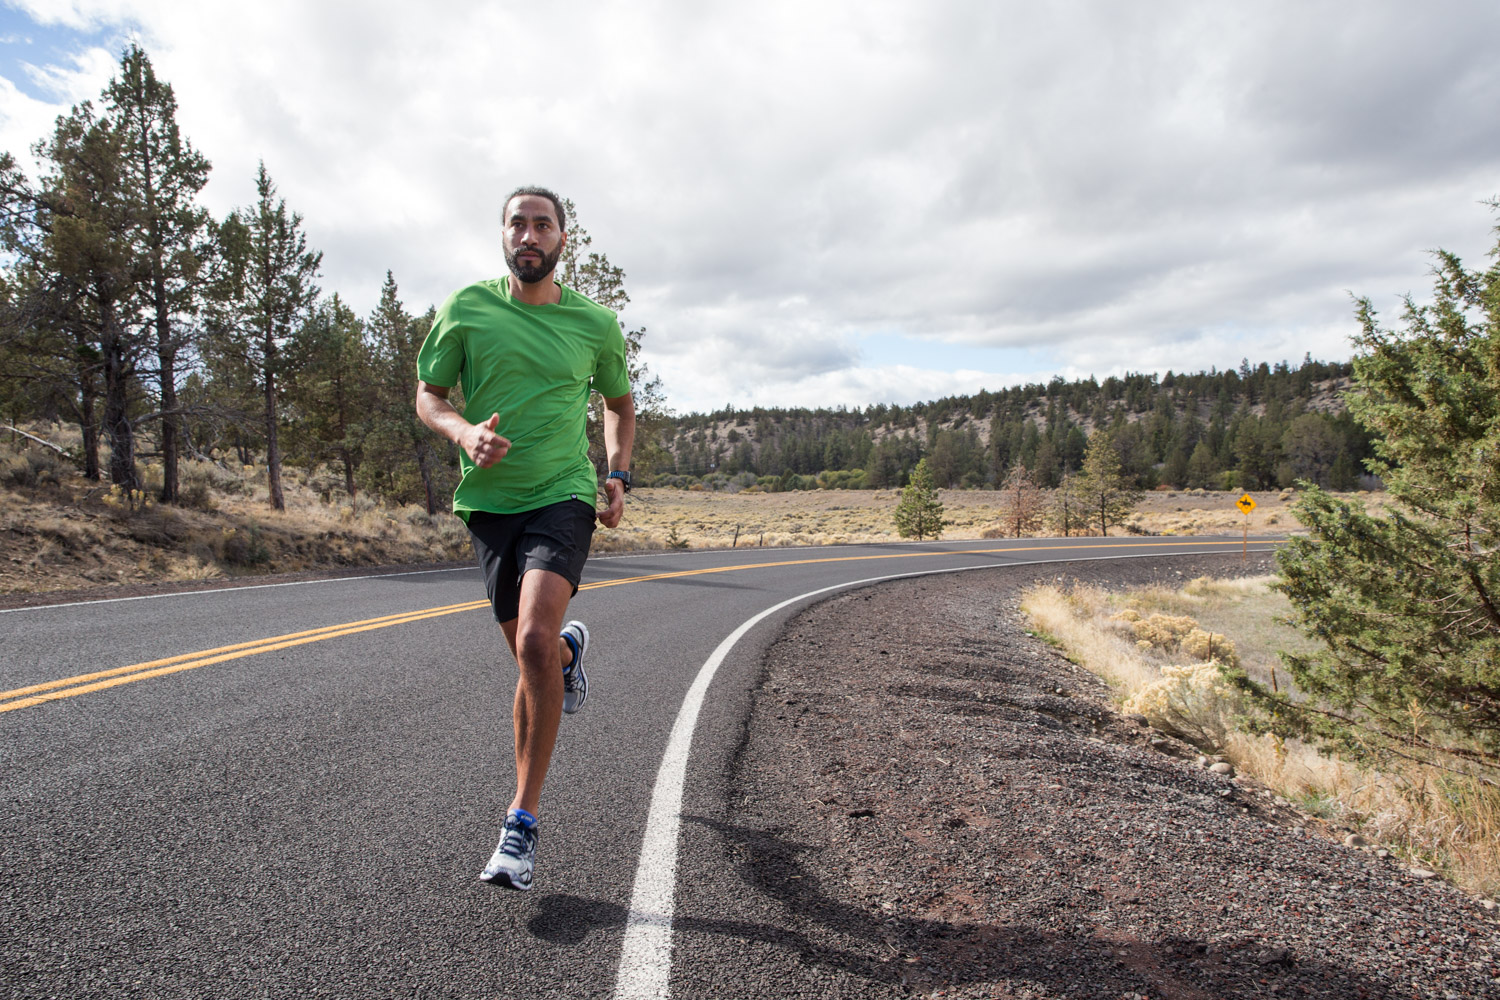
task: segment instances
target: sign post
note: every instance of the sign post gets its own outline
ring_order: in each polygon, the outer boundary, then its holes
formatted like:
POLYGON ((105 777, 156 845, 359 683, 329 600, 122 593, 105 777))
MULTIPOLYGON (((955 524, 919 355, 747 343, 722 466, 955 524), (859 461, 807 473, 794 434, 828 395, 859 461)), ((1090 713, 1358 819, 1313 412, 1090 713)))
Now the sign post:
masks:
POLYGON ((1245 517, 1242 536, 1242 563, 1247 562, 1248 532, 1248 516, 1257 506, 1256 501, 1246 492, 1236 502, 1236 506, 1245 517))

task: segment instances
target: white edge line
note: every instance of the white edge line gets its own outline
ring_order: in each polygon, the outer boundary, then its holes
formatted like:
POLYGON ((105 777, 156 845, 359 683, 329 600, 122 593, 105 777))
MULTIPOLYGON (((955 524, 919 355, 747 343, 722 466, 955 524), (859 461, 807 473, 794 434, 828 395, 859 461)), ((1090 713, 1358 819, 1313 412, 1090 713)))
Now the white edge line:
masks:
POLYGON ((454 572, 474 572, 474 566, 466 566, 419 571, 408 571, 285 582, 280 583, 221 587, 211 589, 179 591, 164 593, 53 604, 34 605, 0 610, 0 614, 33 611, 39 611, 91 605, 176 597, 186 597, 239 591, 355 581, 454 572))
MULTIPOLYGON (((881 576, 836 584, 789 598, 754 615, 726 637, 703 664, 686 694, 673 725, 652 792, 617 973, 614 1000, 670 1000, 671 953, 680 816, 686 766, 695 725, 708 688, 723 660, 744 635, 766 618, 791 605, 836 590, 899 579, 985 569, 1000 569, 1101 559, 1097 556, 956 567, 881 576)), ((1176 553, 1142 553, 1104 557, 1118 559, 1217 554, 1212 552, 1184 552, 1176 553)))

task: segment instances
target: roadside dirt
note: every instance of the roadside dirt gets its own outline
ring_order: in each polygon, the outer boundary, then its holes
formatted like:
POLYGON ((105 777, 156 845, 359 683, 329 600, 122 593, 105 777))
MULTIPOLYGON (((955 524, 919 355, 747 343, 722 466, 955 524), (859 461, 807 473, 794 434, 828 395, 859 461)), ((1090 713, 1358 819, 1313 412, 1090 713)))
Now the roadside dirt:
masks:
MULTIPOLYGON (((724 861, 752 889, 715 916, 715 924, 777 929, 743 942, 746 966, 784 966, 788 983, 809 984, 786 995, 1050 998, 1404 997, 1500 996, 1500 925, 1476 901, 1440 880, 1420 880, 1395 861, 1340 843, 1341 833, 1277 805, 1255 784, 1210 773, 1197 764, 1198 751, 1115 714, 1104 685, 1025 632, 1018 608, 1019 592, 1040 577, 1033 567, 897 581, 834 597, 798 616, 769 651, 724 816, 715 821, 724 861)), ((1065 577, 1110 586, 1269 571, 1261 561, 1242 566, 1237 556, 1071 565, 1065 577)), ((740 966, 733 960, 693 974, 713 981, 682 983, 685 995, 732 989, 740 966)))

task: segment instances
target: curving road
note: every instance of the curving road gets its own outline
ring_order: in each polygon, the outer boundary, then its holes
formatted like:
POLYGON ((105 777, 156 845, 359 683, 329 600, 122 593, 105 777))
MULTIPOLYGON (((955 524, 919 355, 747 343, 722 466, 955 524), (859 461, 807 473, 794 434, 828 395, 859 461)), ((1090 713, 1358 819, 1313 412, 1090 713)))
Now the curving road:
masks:
MULTIPOLYGON (((664 995, 670 963, 715 962, 714 955, 672 953, 670 920, 677 851, 676 806, 688 753, 711 760, 731 753, 746 718, 762 652, 782 620, 822 592, 893 575, 1102 558, 1143 558, 1240 549, 1241 539, 1101 539, 898 544, 810 549, 763 549, 594 558, 572 610, 591 627, 589 706, 565 722, 548 782, 536 890, 520 895, 477 883, 513 787, 509 720, 514 671, 471 568, 0 611, 0 866, 0 997, 209 996, 627 997, 664 995)), ((775 984, 746 984, 746 995, 776 995, 775 984)))

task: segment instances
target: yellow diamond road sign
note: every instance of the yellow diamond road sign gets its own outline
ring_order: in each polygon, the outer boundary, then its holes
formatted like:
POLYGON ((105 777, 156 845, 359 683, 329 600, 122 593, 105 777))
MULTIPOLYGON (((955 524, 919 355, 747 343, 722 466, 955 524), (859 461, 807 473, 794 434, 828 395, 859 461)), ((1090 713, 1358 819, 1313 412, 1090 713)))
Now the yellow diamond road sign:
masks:
POLYGON ((1243 514, 1248 515, 1258 506, 1254 500, 1247 492, 1236 501, 1236 505, 1243 514))

